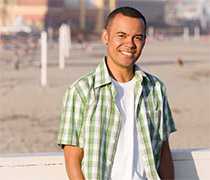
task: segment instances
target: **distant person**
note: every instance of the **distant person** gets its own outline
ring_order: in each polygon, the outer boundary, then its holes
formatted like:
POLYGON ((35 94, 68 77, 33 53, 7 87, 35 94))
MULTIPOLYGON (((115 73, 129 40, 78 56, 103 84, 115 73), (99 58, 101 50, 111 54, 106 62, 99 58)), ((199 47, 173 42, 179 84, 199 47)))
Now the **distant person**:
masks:
POLYGON ((175 127, 170 108, 167 100, 165 87, 159 79, 152 75, 145 72, 135 64, 140 56, 146 41, 146 29, 147 27, 145 17, 136 9, 129 7, 120 7, 111 12, 107 18, 104 30, 102 34, 102 39, 106 47, 107 54, 96 69, 81 78, 68 88, 64 97, 63 109, 61 114, 60 131, 59 129, 58 143, 64 150, 67 172, 70 180, 145 180, 174 179, 174 172, 171 154, 168 142, 169 134, 175 131, 175 127))

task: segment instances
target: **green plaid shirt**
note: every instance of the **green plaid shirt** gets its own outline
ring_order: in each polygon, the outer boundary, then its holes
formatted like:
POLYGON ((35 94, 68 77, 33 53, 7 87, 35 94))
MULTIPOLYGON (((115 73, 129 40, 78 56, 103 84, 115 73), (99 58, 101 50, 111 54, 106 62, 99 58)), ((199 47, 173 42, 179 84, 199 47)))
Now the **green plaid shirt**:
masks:
MULTIPOLYGON (((121 121, 120 114, 115 101, 116 92, 104 60, 96 69, 73 84, 65 93, 58 138, 58 144, 62 146, 65 145, 73 145, 84 148, 84 157, 82 161, 82 170, 86 180, 109 180, 113 163, 121 127, 121 121)), ((140 150, 142 157, 147 178, 150 180, 158 180, 160 179, 157 172, 159 165, 161 146, 164 140, 166 140, 171 132, 175 131, 175 127, 165 92, 165 88, 161 81, 155 77, 140 70, 139 66, 135 66, 135 74, 134 78, 135 84, 135 113, 138 135, 140 139, 140 150)))

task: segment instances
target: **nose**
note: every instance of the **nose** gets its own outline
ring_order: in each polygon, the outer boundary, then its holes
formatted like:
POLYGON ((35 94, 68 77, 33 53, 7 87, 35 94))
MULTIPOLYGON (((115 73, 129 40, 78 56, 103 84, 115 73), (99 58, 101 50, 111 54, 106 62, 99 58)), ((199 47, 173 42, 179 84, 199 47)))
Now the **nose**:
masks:
POLYGON ((135 49, 136 47, 136 45, 134 41, 134 38, 130 37, 127 37, 126 40, 126 42, 125 42, 128 47, 132 49, 135 49))

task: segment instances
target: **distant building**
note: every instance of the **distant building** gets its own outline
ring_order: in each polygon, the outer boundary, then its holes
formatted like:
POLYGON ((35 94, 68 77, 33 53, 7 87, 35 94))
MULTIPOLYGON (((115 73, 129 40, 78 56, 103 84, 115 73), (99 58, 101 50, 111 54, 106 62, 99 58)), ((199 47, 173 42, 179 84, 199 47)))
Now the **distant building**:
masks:
POLYGON ((210 0, 0 0, 0 26, 9 26, 13 25, 18 26, 25 25, 34 26, 39 28, 48 27, 57 28, 64 22, 70 24, 72 28, 72 30, 78 32, 79 28, 86 31, 99 32, 103 27, 105 16, 111 11, 110 2, 115 2, 115 7, 125 6, 129 6, 137 8, 145 15, 149 25, 158 27, 173 26, 179 26, 188 24, 193 25, 191 24, 199 25, 202 29, 206 29, 210 27, 210 0), (83 8, 80 3, 80 2, 83 2, 83 8))
POLYGON ((46 16, 47 17, 52 15, 54 16, 58 15, 57 16, 62 12, 64 4, 63 0, 0 0, 0 24, 1 26, 22 25, 26 25, 35 26, 39 28, 43 28, 44 27, 47 20, 46 16))
POLYGON ((201 30, 205 32, 209 32, 210 26, 210 1, 208 0, 181 0, 177 1, 169 1, 167 7, 167 11, 166 22, 171 25, 180 26, 186 26, 190 28, 193 31, 196 26, 200 28, 201 30))

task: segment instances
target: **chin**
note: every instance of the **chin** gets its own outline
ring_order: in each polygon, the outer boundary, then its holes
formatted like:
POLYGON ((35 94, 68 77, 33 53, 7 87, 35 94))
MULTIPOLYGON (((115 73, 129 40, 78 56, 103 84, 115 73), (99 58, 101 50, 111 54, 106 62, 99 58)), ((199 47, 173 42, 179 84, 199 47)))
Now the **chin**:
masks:
POLYGON ((137 61, 136 58, 130 57, 132 58, 123 58, 122 60, 124 63, 125 64, 128 66, 132 65, 137 61))
POLYGON ((122 67, 127 68, 128 68, 134 65, 135 62, 128 62, 130 63, 125 63, 121 64, 122 67))

